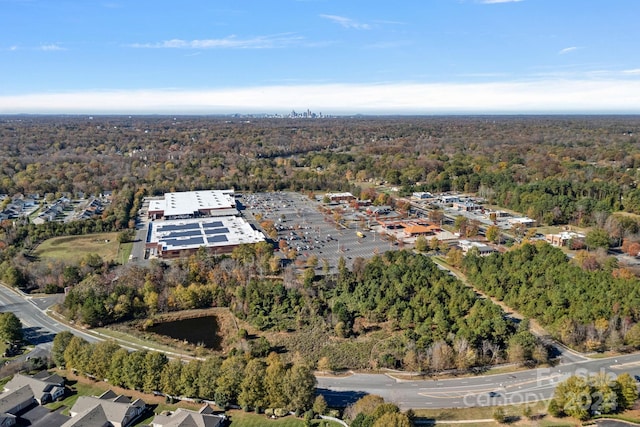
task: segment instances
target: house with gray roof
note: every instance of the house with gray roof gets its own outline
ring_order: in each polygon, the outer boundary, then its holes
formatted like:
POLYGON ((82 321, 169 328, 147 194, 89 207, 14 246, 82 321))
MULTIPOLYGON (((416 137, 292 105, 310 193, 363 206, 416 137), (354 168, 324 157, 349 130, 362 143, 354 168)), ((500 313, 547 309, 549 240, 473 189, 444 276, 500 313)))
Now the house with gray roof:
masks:
POLYGON ((64 380, 59 376, 46 373, 40 377, 33 377, 21 374, 16 374, 4 387, 4 391, 8 392, 20 389, 26 386, 30 388, 33 396, 39 405, 54 401, 59 398, 64 396, 64 380))
POLYGON ((98 397, 90 396, 80 396, 70 411, 71 419, 65 423, 62 427, 126 427, 133 424, 146 410, 146 403, 141 399, 132 400, 126 396, 116 395, 113 391, 109 390, 98 397))
POLYGON ((28 425, 36 427, 58 427, 68 418, 56 412, 51 412, 40 405, 53 401, 64 396, 64 379, 56 374, 51 374, 45 370, 33 376, 17 374, 4 386, 4 391, 0 396, 0 427, 9 427, 15 425, 28 425))
POLYGON ((224 415, 215 414, 212 408, 208 405, 204 405, 199 411, 194 411, 180 408, 171 413, 156 415, 152 421, 151 427, 222 427, 226 419, 224 415))
POLYGON ((15 425, 16 423, 17 416, 29 408, 37 405, 37 403, 32 390, 27 384, 12 390, 3 392, 0 396, 0 427, 9 427, 15 425))

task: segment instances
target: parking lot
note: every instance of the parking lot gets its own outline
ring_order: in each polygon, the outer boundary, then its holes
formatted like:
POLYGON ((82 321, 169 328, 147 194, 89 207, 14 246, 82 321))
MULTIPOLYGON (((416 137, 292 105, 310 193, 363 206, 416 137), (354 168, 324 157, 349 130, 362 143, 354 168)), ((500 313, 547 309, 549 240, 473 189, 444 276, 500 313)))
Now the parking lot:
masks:
MULTIPOLYGON (((311 199, 304 195, 290 192, 279 192, 275 193, 255 193, 242 195, 239 200, 242 205, 241 211, 245 218, 259 228, 259 221, 272 220, 277 231, 276 248, 280 240, 284 240, 289 248, 295 249, 298 253, 298 265, 304 266, 308 258, 315 255, 319 261, 317 271, 321 273, 325 259, 332 273, 336 271, 339 260, 342 256, 350 268, 356 258, 370 258, 375 254, 399 248, 394 243, 383 238, 372 230, 364 229, 362 225, 355 221, 338 225, 330 214, 326 215, 319 209, 322 205, 319 201, 311 199)), ((280 252, 282 259, 287 256, 280 252)))

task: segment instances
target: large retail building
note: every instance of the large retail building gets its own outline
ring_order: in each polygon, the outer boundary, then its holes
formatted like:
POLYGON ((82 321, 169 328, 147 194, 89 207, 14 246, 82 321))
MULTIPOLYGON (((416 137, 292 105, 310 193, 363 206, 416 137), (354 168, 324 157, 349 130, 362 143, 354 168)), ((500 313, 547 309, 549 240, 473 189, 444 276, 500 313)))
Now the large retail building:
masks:
POLYGON ((209 190, 175 193, 166 193, 163 199, 154 199, 149 202, 148 215, 150 219, 146 242, 146 247, 150 257, 173 258, 191 255, 204 246, 210 253, 217 254, 230 253, 236 247, 243 244, 251 244, 265 241, 265 235, 240 217, 236 204, 233 190, 209 190))

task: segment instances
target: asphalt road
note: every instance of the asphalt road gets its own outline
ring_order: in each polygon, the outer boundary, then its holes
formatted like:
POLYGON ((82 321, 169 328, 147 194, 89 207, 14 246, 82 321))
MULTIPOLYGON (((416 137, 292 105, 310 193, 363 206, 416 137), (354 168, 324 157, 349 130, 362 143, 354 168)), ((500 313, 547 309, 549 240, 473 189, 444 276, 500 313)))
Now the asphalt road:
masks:
POLYGON ((37 298, 22 294, 16 291, 0 285, 0 312, 13 312, 21 320, 25 337, 27 341, 35 345, 43 345, 50 344, 57 333, 68 330, 90 342, 97 342, 96 338, 90 335, 69 327, 66 325, 56 321, 50 317, 44 311, 55 302, 55 297, 49 297, 37 298))
POLYGON ((554 368, 545 368, 519 371, 512 373, 455 378, 451 379, 407 380, 395 379, 391 375, 377 374, 355 374, 345 377, 318 377, 318 388, 330 405, 338 403, 349 403, 356 400, 365 393, 376 394, 404 409, 413 408, 454 408, 526 403, 551 398, 556 385, 572 375, 588 375, 604 372, 614 378, 618 375, 627 372, 633 375, 640 373, 640 353, 616 357, 599 359, 588 359, 577 362, 562 363, 554 368))

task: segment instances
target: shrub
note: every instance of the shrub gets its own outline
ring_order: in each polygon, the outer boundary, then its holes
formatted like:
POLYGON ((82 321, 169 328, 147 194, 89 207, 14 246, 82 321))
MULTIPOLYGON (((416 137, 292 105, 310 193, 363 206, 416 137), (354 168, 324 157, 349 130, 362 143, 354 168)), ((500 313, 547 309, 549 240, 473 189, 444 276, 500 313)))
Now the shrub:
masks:
POLYGON ((275 408, 274 411, 274 415, 277 417, 283 417, 289 414, 289 413, 286 408, 275 408))

